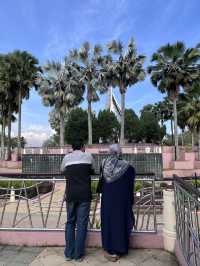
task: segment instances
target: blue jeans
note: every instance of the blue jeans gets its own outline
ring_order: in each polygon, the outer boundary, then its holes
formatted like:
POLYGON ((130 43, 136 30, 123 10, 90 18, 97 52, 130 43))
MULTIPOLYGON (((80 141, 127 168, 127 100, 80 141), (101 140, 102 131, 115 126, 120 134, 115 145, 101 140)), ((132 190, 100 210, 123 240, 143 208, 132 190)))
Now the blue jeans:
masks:
POLYGON ((90 202, 74 203, 76 202, 71 202, 67 203, 67 221, 65 229, 65 238, 66 244, 64 253, 66 257, 73 259, 78 259, 84 256, 85 246, 85 242, 87 234, 87 230, 89 217, 90 207, 90 202), (77 225, 77 232, 75 237, 75 229, 77 225))

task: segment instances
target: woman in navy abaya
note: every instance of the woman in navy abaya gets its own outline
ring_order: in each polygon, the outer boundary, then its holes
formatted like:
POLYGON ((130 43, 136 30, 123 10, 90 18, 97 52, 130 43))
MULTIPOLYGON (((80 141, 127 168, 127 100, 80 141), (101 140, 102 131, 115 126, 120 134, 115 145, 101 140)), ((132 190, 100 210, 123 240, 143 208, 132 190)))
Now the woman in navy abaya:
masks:
POLYGON ((117 261, 120 256, 128 254, 129 243, 129 239, 134 223, 133 207, 134 199, 134 187, 135 171, 133 167, 126 161, 121 159, 121 150, 119 144, 114 144, 110 146, 110 155, 107 159, 103 160, 101 168, 101 176, 98 187, 98 192, 102 193, 101 202, 101 221, 102 243, 103 248, 105 252, 105 256, 108 260, 113 261, 117 261))

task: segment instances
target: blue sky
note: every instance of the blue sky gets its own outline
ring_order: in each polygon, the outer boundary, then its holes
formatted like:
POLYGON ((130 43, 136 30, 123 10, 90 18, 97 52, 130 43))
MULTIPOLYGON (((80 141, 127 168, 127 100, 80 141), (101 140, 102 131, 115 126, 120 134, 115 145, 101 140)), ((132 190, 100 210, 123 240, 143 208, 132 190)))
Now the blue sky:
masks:
MULTIPOLYGON (((78 47, 86 40, 93 44, 98 43, 104 44, 113 39, 120 39, 126 44, 130 37, 134 37, 137 47, 139 53, 143 53, 147 56, 146 65, 148 64, 152 54, 159 47, 169 42, 172 43, 178 40, 185 42, 187 46, 193 46, 200 41, 200 15, 199 17, 200 4, 200 0, 170 0, 166 1, 162 0, 75 0, 71 1, 67 0, 9 0, 0 2, 0 53, 4 53, 9 52, 15 49, 26 50, 30 52, 38 58, 41 64, 45 63, 47 59, 52 59, 61 60, 67 53, 70 48, 78 47)), ((33 91, 29 100, 23 103, 22 114, 22 129, 23 135, 27 138, 29 145, 40 145, 52 132, 48 123, 48 116, 49 108, 42 106, 40 97, 33 91)), ((145 81, 130 88, 127 93, 127 107, 132 108, 137 112, 146 104, 156 102, 164 97, 151 84, 148 77, 145 81)), ((105 107, 106 101, 106 97, 102 96, 101 101, 93 105, 95 111, 105 107)), ((16 134, 16 125, 13 124, 14 134, 16 134)), ((115 93, 118 98, 118 92, 116 88, 115 93)), ((83 107, 87 107, 84 102, 83 107)))

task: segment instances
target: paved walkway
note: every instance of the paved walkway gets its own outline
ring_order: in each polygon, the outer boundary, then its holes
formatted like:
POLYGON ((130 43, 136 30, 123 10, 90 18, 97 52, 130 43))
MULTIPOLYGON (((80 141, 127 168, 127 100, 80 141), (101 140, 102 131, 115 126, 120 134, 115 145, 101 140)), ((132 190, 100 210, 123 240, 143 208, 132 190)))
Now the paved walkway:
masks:
POLYGON ((134 250, 130 250, 129 255, 120 259, 117 263, 108 262, 103 256, 102 249, 88 249, 86 257, 82 263, 73 261, 71 262, 66 262, 63 256, 63 248, 57 247, 46 248, 36 247, 28 247, 0 246, 0 266, 38 266, 73 266, 77 265, 86 266, 100 266, 105 265, 109 266, 113 265, 128 266, 178 266, 176 259, 173 255, 161 250, 149 250, 151 249, 142 250, 138 249, 134 250))

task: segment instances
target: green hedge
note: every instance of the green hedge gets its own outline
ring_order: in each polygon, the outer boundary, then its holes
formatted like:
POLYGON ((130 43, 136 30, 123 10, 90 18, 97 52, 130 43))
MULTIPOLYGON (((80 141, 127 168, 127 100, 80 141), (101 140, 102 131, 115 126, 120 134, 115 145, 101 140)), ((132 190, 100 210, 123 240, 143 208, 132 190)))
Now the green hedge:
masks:
MULTIPOLYGON (((33 186, 37 183, 33 181, 24 181, 26 182, 20 181, 1 181, 0 179, 0 195, 6 194, 7 190, 4 188, 8 188, 9 189, 8 194, 10 194, 10 191, 12 187, 15 189, 15 193, 16 195, 20 195, 20 192, 22 197, 25 197, 27 192, 27 197, 30 198, 37 196, 37 190, 36 186, 33 186), (26 191, 25 193, 25 189, 23 189, 24 185, 26 189, 26 191)), ((52 182, 45 181, 39 184, 38 183, 38 188, 39 194, 44 194, 50 192, 52 189, 52 182)))

